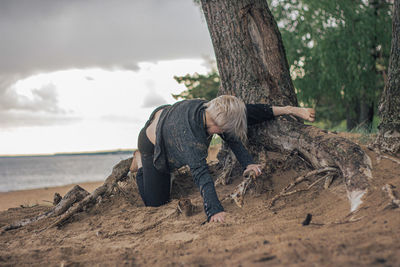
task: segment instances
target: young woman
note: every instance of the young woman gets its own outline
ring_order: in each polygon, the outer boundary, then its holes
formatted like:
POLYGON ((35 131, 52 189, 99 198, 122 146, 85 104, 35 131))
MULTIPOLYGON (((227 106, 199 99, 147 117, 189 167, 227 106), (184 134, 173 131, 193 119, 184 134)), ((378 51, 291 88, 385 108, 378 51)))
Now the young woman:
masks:
POLYGON ((296 116, 313 122, 315 115, 314 109, 310 109, 294 107, 271 107, 265 104, 245 104, 239 99, 233 96, 223 95, 208 102, 204 100, 197 99, 180 101, 172 105, 161 106, 153 112, 138 137, 138 149, 135 153, 131 168, 132 173, 137 171, 136 179, 140 194, 146 206, 159 206, 168 202, 170 198, 170 172, 185 165, 189 165, 195 184, 199 187, 204 203, 204 209, 209 222, 224 222, 225 213, 216 193, 213 181, 209 173, 206 161, 208 153, 208 147, 213 134, 219 134, 232 150, 243 168, 245 173, 253 170, 257 176, 261 174, 261 166, 255 163, 243 144, 246 139, 247 125, 251 125, 272 119, 276 116, 287 114, 296 116))

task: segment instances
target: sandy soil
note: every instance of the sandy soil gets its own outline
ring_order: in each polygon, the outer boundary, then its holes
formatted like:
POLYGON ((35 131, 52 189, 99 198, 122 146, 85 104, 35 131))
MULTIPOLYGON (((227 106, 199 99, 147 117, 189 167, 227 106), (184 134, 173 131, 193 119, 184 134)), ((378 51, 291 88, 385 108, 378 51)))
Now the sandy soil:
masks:
MULTIPOLYGON (((400 194, 400 165, 386 159, 377 163, 375 153, 366 150, 373 162, 373 173, 374 179, 371 183, 371 189, 361 209, 354 215, 348 216, 349 207, 344 186, 339 176, 328 189, 324 189, 323 182, 310 190, 282 198, 271 208, 267 208, 271 198, 295 178, 309 171, 301 166, 278 165, 272 177, 261 177, 253 191, 246 195, 244 207, 239 208, 229 200, 222 201, 228 214, 227 222, 223 224, 203 224, 205 216, 202 210, 202 201, 197 189, 188 189, 185 193, 197 207, 197 212, 188 218, 176 211, 178 200, 174 199, 169 204, 157 208, 145 207, 139 202, 132 204, 123 196, 117 194, 92 208, 73 217, 72 221, 59 228, 47 228, 54 219, 44 220, 19 229, 5 232, 0 235, 0 266, 123 266, 266 266, 400 266, 400 208, 388 208, 389 198, 381 189, 383 185, 389 183, 396 186, 395 191, 400 194), (311 225, 301 226, 307 214, 312 214, 311 225)), ((19 219, 31 217, 49 209, 49 206, 40 205, 32 207, 13 208, 0 212, 0 227, 19 219)), ((242 178, 236 177, 231 185, 216 187, 221 200, 230 194, 242 178)), ((296 189, 305 187, 307 182, 297 185, 296 189)), ((271 153, 270 160, 281 157, 271 153)), ((309 183, 318 179, 314 176, 309 183)), ((138 194, 133 189, 131 194, 138 194)))

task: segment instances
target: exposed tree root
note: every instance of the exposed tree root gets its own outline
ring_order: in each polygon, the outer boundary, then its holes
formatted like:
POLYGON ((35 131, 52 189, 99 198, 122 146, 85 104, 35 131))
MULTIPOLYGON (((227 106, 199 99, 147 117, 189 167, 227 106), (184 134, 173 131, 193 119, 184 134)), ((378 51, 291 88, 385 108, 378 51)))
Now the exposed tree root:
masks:
POLYGON ((397 208, 400 206, 400 201, 396 196, 394 191, 393 190, 394 186, 390 184, 385 184, 382 188, 383 191, 386 192, 391 200, 389 204, 386 206, 390 207, 397 208))
POLYGON ((90 194, 85 190, 79 186, 76 186, 67 193, 56 206, 48 211, 33 218, 21 220, 10 225, 3 227, 1 231, 6 231, 19 228, 32 223, 46 218, 59 216, 59 218, 51 225, 49 227, 59 226, 64 223, 75 214, 83 210, 88 210, 98 199, 111 194, 118 185, 118 182, 126 178, 131 164, 132 158, 121 161, 113 167, 112 173, 109 175, 104 184, 96 189, 90 194))
POLYGON ((243 206, 244 196, 246 192, 247 189, 252 182, 255 181, 256 177, 255 173, 254 171, 250 171, 244 178, 244 180, 238 185, 234 191, 230 196, 240 208, 243 206))
POLYGON ((215 185, 220 185, 218 184, 225 185, 226 185, 230 183, 231 181, 231 174, 237 161, 237 160, 232 151, 229 148, 229 152, 224 159, 222 165, 221 163, 223 169, 221 173, 218 176, 217 180, 215 181, 215 185))
POLYGON ((354 211, 360 207, 363 197, 368 191, 372 177, 372 164, 368 155, 362 150, 360 146, 352 142, 333 133, 328 132, 312 126, 281 119, 272 121, 266 123, 266 127, 260 126, 259 128, 249 129, 249 141, 251 146, 258 147, 262 144, 269 150, 290 151, 296 150, 316 169, 327 167, 337 167, 343 177, 346 187, 347 193, 350 203, 350 211, 354 211))
POLYGON ((378 164, 379 164, 382 158, 384 158, 392 161, 398 164, 400 164, 400 160, 395 158, 391 156, 383 155, 381 150, 377 147, 375 143, 369 145, 368 148, 369 149, 375 152, 377 155, 376 159, 378 164))
POLYGON ((380 155, 380 157, 388 159, 398 164, 400 164, 400 160, 398 160, 392 157, 384 155, 380 155))
POLYGON ((267 208, 271 208, 278 199, 282 197, 291 195, 299 192, 306 191, 310 189, 319 182, 325 179, 329 176, 332 176, 332 172, 336 172, 339 171, 335 168, 330 167, 326 167, 318 170, 314 170, 304 175, 300 176, 287 186, 277 195, 271 200, 267 208), (329 172, 327 175, 319 179, 311 184, 306 188, 304 189, 300 189, 289 192, 286 192, 296 186, 298 184, 310 177, 325 172, 329 172))
POLYGON ((383 132, 382 128, 379 132, 374 142, 369 145, 368 148, 375 151, 376 153, 378 150, 380 155, 382 152, 387 153, 394 156, 400 156, 400 133, 394 129, 394 125, 393 128, 383 133, 383 132))

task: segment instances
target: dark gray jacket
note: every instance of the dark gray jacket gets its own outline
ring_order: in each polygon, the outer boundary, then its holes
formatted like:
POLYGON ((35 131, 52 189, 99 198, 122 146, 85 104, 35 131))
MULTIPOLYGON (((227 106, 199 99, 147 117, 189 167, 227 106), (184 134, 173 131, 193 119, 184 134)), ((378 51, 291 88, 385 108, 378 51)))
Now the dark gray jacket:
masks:
MULTIPOLYGON (((224 210, 218 198, 215 189, 213 181, 209 173, 206 161, 208 153, 208 149, 212 136, 208 135, 204 119, 205 113, 204 100, 195 99, 193 100, 186 100, 178 102, 171 106, 164 106, 159 108, 155 111, 163 109, 161 116, 157 125, 156 136, 156 143, 154 151, 154 164, 155 168, 162 172, 169 172, 185 165, 189 166, 195 183, 199 188, 204 201, 204 207, 208 220, 213 215, 224 210)), ((254 163, 252 158, 243 145, 237 138, 222 135, 221 137, 225 140, 236 156, 241 165, 245 168, 250 164, 254 163)))

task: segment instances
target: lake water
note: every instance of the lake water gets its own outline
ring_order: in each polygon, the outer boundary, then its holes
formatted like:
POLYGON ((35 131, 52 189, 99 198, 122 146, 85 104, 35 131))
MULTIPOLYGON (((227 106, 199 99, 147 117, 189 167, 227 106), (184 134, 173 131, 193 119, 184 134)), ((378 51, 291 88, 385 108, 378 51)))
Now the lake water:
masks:
POLYGON ((131 152, 121 152, 116 154, 71 155, 41 156, 11 157, 0 157, 0 192, 5 192, 19 190, 58 186, 93 181, 103 181, 111 173, 113 166, 123 159, 129 158, 132 154, 131 152))

